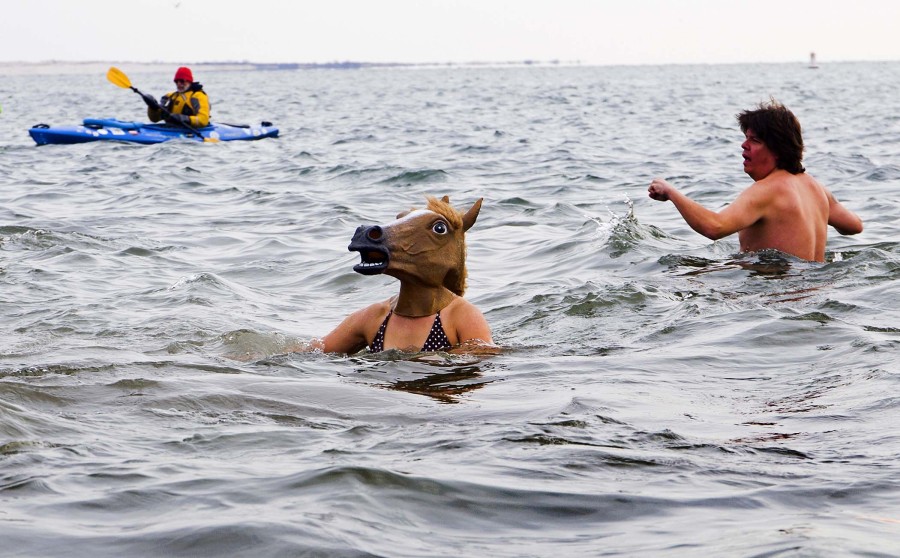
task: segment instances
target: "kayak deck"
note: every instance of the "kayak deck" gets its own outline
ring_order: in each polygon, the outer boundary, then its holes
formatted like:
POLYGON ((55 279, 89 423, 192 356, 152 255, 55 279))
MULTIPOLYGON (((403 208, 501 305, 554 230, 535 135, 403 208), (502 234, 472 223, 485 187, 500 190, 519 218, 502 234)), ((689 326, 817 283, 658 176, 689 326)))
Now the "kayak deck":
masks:
POLYGON ((49 126, 45 124, 38 124, 28 130, 37 145, 60 144, 72 144, 99 141, 117 141, 144 144, 154 144, 178 139, 203 142, 254 140, 278 136, 279 130, 267 121, 255 126, 213 123, 208 126, 191 130, 184 126, 123 121, 115 119, 103 119, 87 118, 78 126, 49 126))

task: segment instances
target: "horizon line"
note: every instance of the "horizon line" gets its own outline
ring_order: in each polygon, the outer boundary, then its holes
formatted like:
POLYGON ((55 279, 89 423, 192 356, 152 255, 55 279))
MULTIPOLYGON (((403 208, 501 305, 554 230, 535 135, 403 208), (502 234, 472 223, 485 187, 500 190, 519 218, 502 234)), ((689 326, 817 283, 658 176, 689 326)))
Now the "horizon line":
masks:
MULTIPOLYGON (((22 60, 0 61, 0 65, 9 66, 19 65, 24 66, 113 64, 122 64, 150 66, 170 65, 209 66, 232 66, 253 67, 257 69, 279 69, 283 70, 302 69, 353 69, 383 67, 501 66, 575 66, 598 67, 649 66, 668 66, 673 65, 688 66, 736 65, 749 64, 792 64, 809 65, 809 60, 718 62, 639 62, 605 63, 555 59, 543 60, 533 59, 459 62, 455 61, 431 62, 384 62, 349 60, 337 60, 326 62, 264 62, 244 60, 195 61, 191 62, 158 60, 150 61, 118 60, 71 60, 50 59, 38 61, 28 61, 22 60)), ((898 59, 856 59, 824 60, 818 59, 815 64, 863 63, 898 62, 898 59)))

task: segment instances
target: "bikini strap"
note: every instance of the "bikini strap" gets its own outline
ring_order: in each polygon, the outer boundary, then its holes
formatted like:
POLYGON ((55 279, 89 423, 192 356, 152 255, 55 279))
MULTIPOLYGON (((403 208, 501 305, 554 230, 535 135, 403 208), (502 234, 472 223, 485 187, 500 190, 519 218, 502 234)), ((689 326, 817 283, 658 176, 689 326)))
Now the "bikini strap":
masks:
POLYGON ((391 309, 380 326, 376 334, 368 348, 370 352, 382 352, 384 349, 384 338, 387 324, 392 314, 392 309, 391 309))

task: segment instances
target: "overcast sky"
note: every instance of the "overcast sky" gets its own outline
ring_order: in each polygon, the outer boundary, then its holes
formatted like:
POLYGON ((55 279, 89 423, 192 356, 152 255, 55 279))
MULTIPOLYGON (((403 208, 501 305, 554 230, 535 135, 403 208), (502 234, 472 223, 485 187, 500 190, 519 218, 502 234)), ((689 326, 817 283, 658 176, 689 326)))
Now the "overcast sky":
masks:
POLYGON ((900 60, 900 0, 890 0, 542 0, 3 0, 0 18, 0 61, 116 61, 180 63, 235 61, 266 62, 321 62, 348 61, 425 63, 434 62, 579 61, 584 64, 657 64, 678 63, 805 62, 814 50, 820 62, 855 60, 900 60))

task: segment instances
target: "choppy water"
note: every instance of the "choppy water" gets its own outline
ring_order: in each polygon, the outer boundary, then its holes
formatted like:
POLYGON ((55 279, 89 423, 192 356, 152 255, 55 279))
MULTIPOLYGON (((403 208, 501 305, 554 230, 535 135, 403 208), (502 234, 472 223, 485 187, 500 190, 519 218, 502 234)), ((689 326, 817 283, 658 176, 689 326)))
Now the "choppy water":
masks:
MULTIPOLYGON (((17 556, 726 556, 900 555, 900 365, 898 213, 900 209, 900 63, 853 63, 808 70, 801 65, 387 69, 351 71, 229 72, 198 76, 212 96, 214 119, 230 122, 274 121, 283 137, 258 143, 34 146, 26 132, 33 123, 73 124, 85 117, 142 118, 143 102, 97 75, 7 76, 0 84, 0 533, 4 555, 17 556), (353 274, 358 257, 345 249, 356 225, 387 221, 400 210, 424 204, 424 194, 447 195, 460 206, 485 197, 479 221, 469 234, 469 297, 485 314, 504 353, 490 358, 283 354, 287 343, 325 334, 348 312, 392 295, 397 282, 353 274), (826 264, 811 264, 773 254, 739 255, 735 238, 712 243, 689 230, 672 206, 645 197, 650 178, 663 175, 710 207, 721 207, 746 186, 734 114, 773 95, 794 110, 804 124, 808 169, 865 220, 866 232, 853 238, 830 233, 826 264)), ((123 66, 137 87, 158 95, 169 87, 169 73, 136 73, 123 66)))

